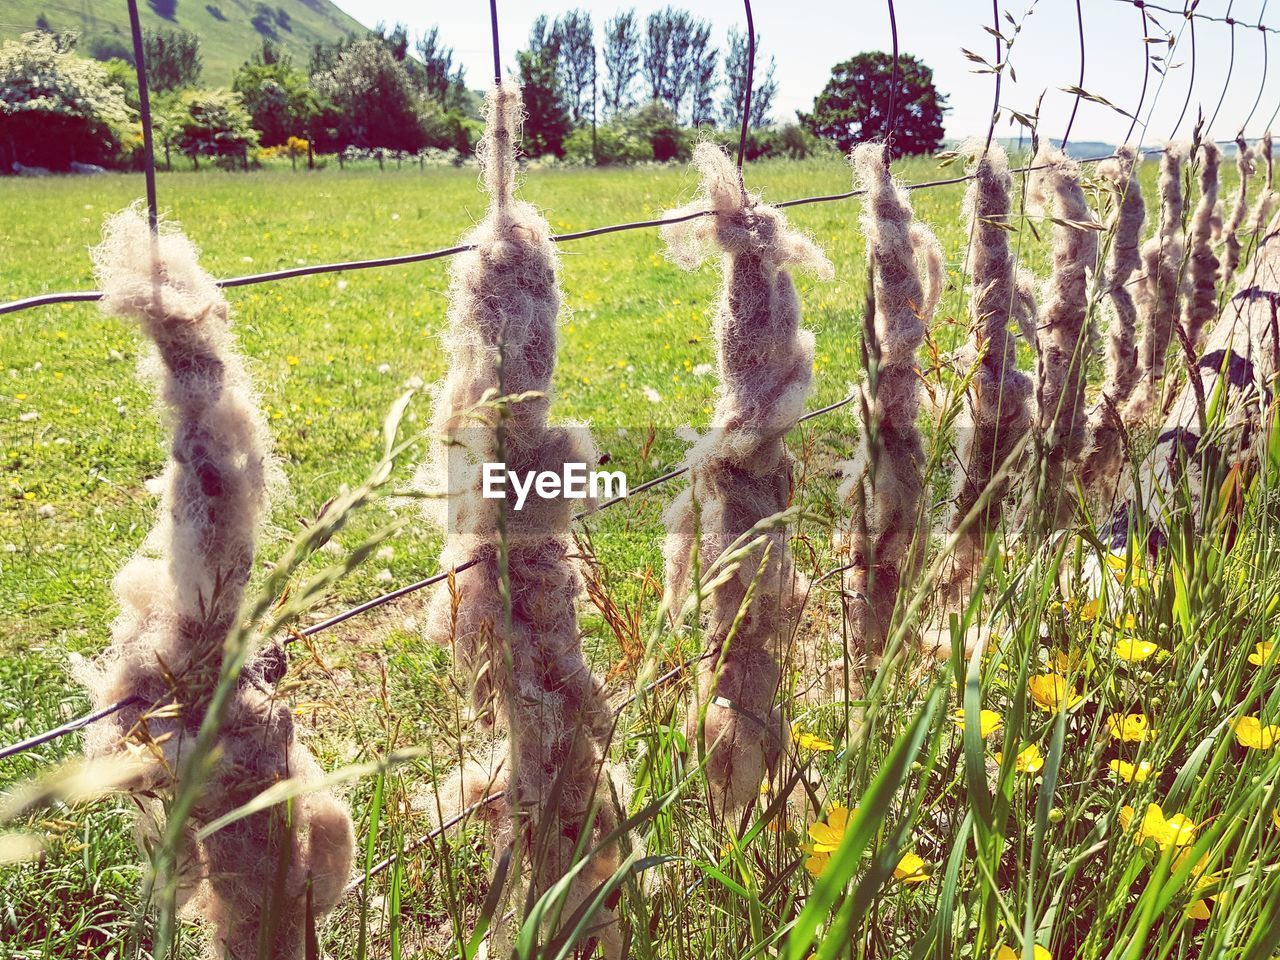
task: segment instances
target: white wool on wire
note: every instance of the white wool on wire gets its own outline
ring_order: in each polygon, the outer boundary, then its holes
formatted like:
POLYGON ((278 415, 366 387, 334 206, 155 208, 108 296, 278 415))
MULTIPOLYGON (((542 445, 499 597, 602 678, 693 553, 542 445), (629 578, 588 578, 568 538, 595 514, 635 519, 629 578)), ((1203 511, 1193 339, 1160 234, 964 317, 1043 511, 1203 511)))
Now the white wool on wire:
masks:
MULTIPOLYGON (((746 192, 733 162, 718 145, 703 143, 695 149, 693 161, 701 176, 701 196, 668 216, 714 212, 662 228, 672 260, 688 270, 698 266, 714 246, 722 250, 723 280, 713 325, 717 347, 718 396, 709 431, 686 456, 691 483, 664 513, 668 534, 664 548, 668 597, 678 606, 690 590, 690 560, 696 545, 700 567, 710 566, 743 535, 788 507, 792 492, 792 463, 784 438, 802 416, 811 385, 814 335, 800 327, 800 305, 789 268, 805 268, 826 279, 832 275, 831 263, 809 239, 789 226, 784 215, 746 192)), ((705 709, 704 742, 711 752, 707 767, 712 802, 718 810, 736 810, 758 797, 761 781, 781 746, 783 720, 774 703, 779 678, 778 651, 791 635, 801 600, 785 527, 775 526, 764 535, 765 543, 706 599, 708 659, 703 661, 699 682, 699 716, 705 709), (747 601, 755 580, 755 596, 747 601)), ((698 736, 697 715, 690 718, 691 735, 698 736)))
MULTIPOLYGON (((486 96, 486 130, 478 150, 490 205, 485 217, 463 241, 470 249, 453 259, 449 299, 448 374, 437 390, 435 429, 438 440, 417 481, 425 491, 448 490, 443 568, 475 564, 439 589, 430 602, 425 632, 433 641, 450 644, 472 690, 474 711, 483 725, 496 727, 506 738, 502 762, 464 766, 444 789, 450 809, 462 809, 497 791, 506 796, 478 814, 494 826, 497 850, 517 837, 532 861, 534 888, 545 892, 572 868, 580 837, 591 855, 570 886, 562 918, 568 919, 618 867, 617 843, 597 848, 618 824, 605 757, 612 723, 600 682, 585 662, 575 606, 583 588, 571 532, 572 500, 531 494, 520 511, 511 510, 515 498, 483 498, 483 464, 500 461, 520 476, 548 471, 560 474, 567 463, 596 464, 600 458, 585 426, 548 423, 559 310, 558 261, 547 222, 530 204, 514 199, 517 142, 522 120, 521 89, 506 81, 486 96), (510 618, 504 605, 501 543, 505 537, 510 618), (496 403, 505 397, 506 417, 500 421, 496 403), (534 847, 540 829, 547 842, 534 847)), ((611 911, 600 910, 596 934, 611 955, 620 953, 619 929, 611 911)))
POLYGON ((877 656, 885 645, 902 578, 913 572, 905 568, 917 536, 922 533, 924 451, 918 424, 921 376, 918 355, 940 297, 943 284, 942 250, 934 234, 923 224, 915 221, 907 193, 892 177, 885 161, 885 146, 865 142, 854 149, 851 159, 859 186, 865 191, 861 223, 873 276, 874 325, 868 350, 873 368, 864 389, 861 447, 856 458, 842 465, 844 479, 837 495, 854 506, 855 516, 846 531, 837 531, 837 550, 848 554, 848 619, 853 640, 867 655, 877 656))
POLYGON ((1158 230, 1142 246, 1142 268, 1137 285, 1137 301, 1144 328, 1139 357, 1139 380, 1123 413, 1124 424, 1131 425, 1144 420, 1158 401, 1163 382, 1167 354, 1178 322, 1183 288, 1182 267, 1185 245, 1182 221, 1184 206, 1181 171, 1186 154, 1186 146, 1169 143, 1162 152, 1159 181, 1161 208, 1158 230))
POLYGON ((1031 379, 1017 368, 1017 343, 1010 324, 1025 325, 1028 309, 1035 311, 1031 292, 1019 286, 1019 268, 1009 242, 1011 179, 1006 152, 998 143, 967 142, 960 151, 975 158, 964 208, 971 236, 970 337, 958 358, 962 373, 970 378, 963 411, 955 427, 959 460, 948 527, 953 532, 969 521, 962 539, 957 545, 951 581, 958 585, 968 577, 980 559, 988 534, 999 526, 1008 479, 997 480, 1001 471, 1012 467, 1011 459, 1032 425, 1031 399, 1033 390, 1031 379), (970 519, 984 493, 989 498, 984 509, 970 519))
POLYGON ((1114 158, 1099 165, 1097 173, 1112 197, 1112 214, 1107 226, 1111 242, 1104 280, 1106 314, 1109 326, 1106 356, 1106 373, 1101 397, 1089 416, 1089 450, 1083 467, 1083 483, 1087 490, 1099 490, 1113 484, 1123 462, 1123 424, 1120 414, 1133 391, 1138 379, 1137 309, 1129 290, 1130 278, 1141 266, 1140 242, 1145 215, 1145 206, 1138 177, 1138 157, 1133 147, 1121 146, 1114 158))
POLYGON ((1090 344, 1088 319, 1089 279, 1096 267, 1098 250, 1096 220, 1082 190, 1080 166, 1056 149, 1042 149, 1033 163, 1035 170, 1029 188, 1029 202, 1052 217, 1052 273, 1043 286, 1037 332, 1037 410, 1043 453, 1036 508, 1043 512, 1052 528, 1064 523, 1074 504, 1074 494, 1067 470, 1083 458, 1087 436, 1087 412, 1085 406, 1086 370, 1090 344))
MULTIPOLYGON (((110 218, 94 257, 106 312, 136 319, 157 348, 142 365, 167 405, 172 441, 157 525, 114 582, 120 613, 112 627, 112 644, 97 662, 78 671, 98 708, 133 695, 141 700, 90 729, 85 747, 92 754, 137 753, 148 763, 132 787, 148 815, 160 815, 158 797, 173 792, 219 680, 227 637, 238 626, 242 597, 252 569, 258 531, 279 475, 265 422, 229 324, 228 305, 212 279, 199 267, 194 246, 167 224, 153 237, 144 214, 135 207, 110 218)), ((286 666, 279 647, 267 647, 241 674, 216 742, 217 760, 188 819, 179 880, 188 910, 212 923, 211 956, 256 959, 262 935, 272 958, 302 957, 309 914, 320 917, 337 904, 348 876, 355 841, 349 812, 332 794, 319 789, 241 819, 196 842, 195 829, 235 809, 287 777, 315 781, 323 773, 296 736, 289 706, 272 688, 286 666), (279 883, 283 898, 266 910, 279 883)))
POLYGON ((1249 181, 1257 168, 1252 150, 1240 136, 1236 140, 1236 163, 1238 175, 1238 185, 1230 213, 1223 227, 1223 237, 1224 249, 1221 266, 1221 283, 1224 289, 1230 289, 1234 281, 1235 273, 1240 261, 1242 246, 1239 235, 1247 213, 1247 198, 1249 181))

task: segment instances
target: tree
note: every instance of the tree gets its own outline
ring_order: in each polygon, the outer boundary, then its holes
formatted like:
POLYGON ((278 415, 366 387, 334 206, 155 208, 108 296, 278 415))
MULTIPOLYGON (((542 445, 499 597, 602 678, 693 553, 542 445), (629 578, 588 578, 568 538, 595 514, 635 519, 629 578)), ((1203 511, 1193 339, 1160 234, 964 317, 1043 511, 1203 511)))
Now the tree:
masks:
POLYGON ((718 53, 709 47, 710 25, 705 21, 696 19, 686 11, 668 7, 650 15, 647 20, 642 68, 652 99, 663 101, 677 116, 681 114, 685 98, 691 94, 701 100, 697 113, 709 113, 710 89, 714 84, 715 63, 718 53))
POLYGON ((306 74, 294 67, 291 58, 278 53, 269 40, 264 42, 264 52, 241 66, 234 78, 232 88, 249 114, 254 128, 259 131, 262 145, 275 146, 287 143, 290 138, 309 132, 310 122, 317 109, 315 98, 306 74))
POLYGON ((590 13, 575 9, 557 19, 554 26, 558 50, 557 67, 562 90, 572 119, 575 124, 588 120, 595 115, 595 93, 596 51, 594 43, 594 29, 590 13))
POLYGON ((332 68, 315 76, 313 82, 319 94, 329 101, 339 147, 353 145, 365 148, 382 148, 415 152, 424 146, 418 93, 404 67, 379 38, 357 40, 339 53, 332 68))
POLYGON ((178 117, 176 137, 178 147, 197 164, 201 156, 217 158, 243 158, 249 149, 257 145, 258 139, 248 114, 235 94, 225 90, 187 90, 181 96, 182 110, 178 117))
POLYGON ((695 127, 715 121, 714 92, 718 84, 716 76, 719 50, 710 44, 710 25, 704 21, 700 22, 695 21, 690 36, 689 71, 690 124, 695 127))
POLYGON ((148 85, 154 91, 161 93, 196 86, 202 72, 199 36, 189 31, 183 30, 146 30, 143 35, 143 48, 148 85))
MULTIPOLYGON (((746 82, 749 50, 746 35, 731 27, 728 34, 728 47, 725 57, 725 71, 726 89, 721 102, 721 122, 727 128, 737 127, 742 123, 743 97, 746 82)), ((774 78, 776 61, 771 57, 767 71, 760 72, 761 54, 761 38, 756 34, 756 70, 753 78, 749 127, 758 128, 765 126, 777 91, 777 83, 774 78)))
POLYGON ((538 156, 550 153, 556 156, 563 156, 564 142, 572 127, 559 78, 559 39, 554 29, 549 27, 546 16, 539 16, 531 28, 529 48, 518 53, 517 58, 525 115, 523 147, 528 156, 538 156))
POLYGON ((607 75, 603 96, 605 113, 611 119, 634 107, 633 85, 639 71, 640 57, 640 37, 634 9, 619 13, 605 23, 605 36, 603 54, 607 75))
POLYGON ((73 39, 67 36, 36 32, 0 44, 0 167, 7 173, 15 163, 64 170, 74 161, 104 164, 112 162, 133 125, 123 91, 111 81, 107 70, 100 63, 75 55, 73 39))
POLYGON ((887 53, 869 51, 834 66, 830 80, 815 100, 812 114, 800 114, 800 119, 815 136, 835 141, 843 152, 848 152, 856 143, 883 139, 891 132, 894 155, 933 153, 941 146, 946 98, 938 93, 934 84, 932 70, 914 56, 904 54, 899 58, 897 93, 891 97, 893 58, 887 53), (888 129, 891 99, 893 104, 893 130, 888 129))
POLYGON ((464 68, 459 64, 455 71, 453 64, 453 48, 444 46, 439 39, 438 27, 434 26, 420 38, 416 45, 419 58, 423 66, 424 86, 427 96, 437 102, 446 110, 461 103, 466 93, 464 68))

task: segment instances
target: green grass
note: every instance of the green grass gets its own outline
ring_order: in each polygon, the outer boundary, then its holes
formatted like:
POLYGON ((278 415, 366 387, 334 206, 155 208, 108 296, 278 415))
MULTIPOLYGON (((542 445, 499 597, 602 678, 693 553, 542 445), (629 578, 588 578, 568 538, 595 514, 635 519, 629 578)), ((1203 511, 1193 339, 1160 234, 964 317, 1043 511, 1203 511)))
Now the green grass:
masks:
MULTIPOLYGON (((160 17, 145 0, 139 0, 140 15, 144 29, 188 30, 200 36, 203 65, 202 81, 209 86, 229 87, 235 71, 255 53, 261 52, 263 37, 251 23, 258 5, 255 0, 179 0, 173 20, 160 17), (210 11, 210 6, 221 12, 221 20, 210 11)), ((0 39, 8 39, 36 29, 37 17, 44 16, 53 31, 76 31, 81 37, 82 52, 92 53, 95 43, 108 42, 120 49, 131 49, 128 8, 124 0, 88 3, 77 0, 7 0, 0 12, 0 39)), ((272 11, 283 10, 288 14, 289 29, 274 23, 277 45, 304 66, 315 42, 332 42, 350 34, 363 35, 367 29, 328 0, 273 0, 267 5, 272 11)))
MULTIPOLYGON (((1005 646, 963 679, 945 706, 928 699, 949 676, 916 663, 884 672, 864 703, 839 675, 803 697, 788 683, 793 719, 841 749, 789 758, 775 780, 793 784, 802 772, 823 810, 794 803, 770 829, 759 816, 744 837, 711 822, 678 748, 680 683, 643 698, 624 713, 615 752, 638 780, 632 811, 679 787, 682 795, 636 830, 650 854, 676 857, 622 893, 636 957, 690 958, 772 956, 793 922, 827 932, 822 957, 842 946, 833 926, 859 931, 849 955, 987 957, 1028 930, 1061 957, 1271 956, 1275 949, 1250 940, 1275 904, 1280 832, 1270 822, 1278 757, 1239 749, 1221 723, 1239 703, 1274 720, 1274 674, 1245 662, 1255 642, 1272 638, 1280 572, 1271 531, 1270 472, 1264 471, 1247 505, 1245 534, 1234 551, 1180 540, 1145 589, 1114 590, 1114 617, 1135 616, 1137 633, 1173 655, 1132 668, 1109 656, 1113 629, 1060 608, 1059 571, 1079 566, 1089 547, 1068 539, 1065 559, 1039 544, 1023 544, 993 572, 988 605, 970 615, 998 622, 1005 646), (1217 902, 1208 925, 1180 920, 1188 885, 1114 826, 1117 809, 1151 800, 1202 823, 1203 849, 1240 889, 1217 902), (799 847, 809 822, 862 798, 868 833, 848 836, 835 873, 814 887, 799 847), (1107 776, 1108 761, 1135 754, 1106 735, 1110 712, 1141 708, 1157 719, 1161 737, 1142 749, 1163 774, 1129 787, 1107 776), (1088 697, 1068 721, 1027 701, 1027 678, 1066 650, 1086 657, 1072 679, 1088 697), (1001 711, 1005 726, 987 745, 961 737, 945 717, 964 702, 1001 711), (924 858, 932 878, 923 884, 878 883, 904 844, 924 858), (1011 760, 1023 743, 1037 743, 1048 761, 1038 777, 1013 773, 1011 760), (1004 770, 989 759, 1003 736, 1004 770)), ((0 317, 0 742, 7 743, 81 712, 87 703, 67 674, 67 656, 101 649, 114 613, 109 581, 148 531, 156 507, 143 482, 159 473, 166 453, 150 390, 134 377, 141 340, 128 325, 81 304, 0 317)), ((341 485, 357 484, 380 455, 382 415, 407 381, 441 377, 448 265, 438 262, 235 289, 228 296, 291 486, 277 506, 263 560, 271 561, 341 485)), ((665 262, 657 232, 645 229, 561 246, 565 314, 555 386, 555 414, 590 421, 601 447, 634 484, 676 465, 684 448, 674 428, 706 426, 715 387, 708 316, 720 281, 714 265, 686 274, 665 262)), ((474 170, 160 174, 160 202, 202 248, 206 267, 219 276, 450 246, 484 210, 474 170)), ((430 826, 410 802, 450 768, 463 732, 446 652, 422 643, 417 596, 316 638, 313 651, 295 650, 288 685, 312 747, 328 769, 411 745, 431 747, 431 756, 350 788, 359 839, 378 859, 430 826)), ((56 807, 27 825, 51 840, 40 864, 0 869, 0 959, 120 955, 137 925, 141 871, 125 802, 56 807)), ((482 908, 489 864, 475 835, 422 849, 342 906, 324 934, 332 956, 356 957, 364 924, 370 956, 452 956, 482 908)), ((138 196, 140 179, 113 175, 90 179, 0 180, 0 299, 93 285, 87 253, 105 216, 138 196)), ((590 521, 587 527, 607 596, 641 625, 630 634, 584 603, 584 644, 600 670, 617 698, 629 692, 656 615, 662 509, 680 480, 590 521)), ((833 283, 797 277, 806 326, 818 334, 814 407, 843 397, 857 378, 865 267, 856 202, 795 207, 788 216, 817 239, 837 267, 833 283)), ((560 232, 654 216, 692 195, 694 176, 680 167, 625 171, 530 171, 522 189, 560 232)), ((803 501, 816 515, 796 529, 796 554, 809 574, 830 565, 830 526, 844 514, 832 497, 834 464, 852 449, 852 407, 796 431, 803 501)), ((932 335, 945 352, 966 330, 960 187, 914 192, 915 210, 943 239, 950 281, 932 335)), ((434 571, 440 535, 417 521, 334 591, 329 611, 434 571)), ((822 161, 750 166, 747 181, 773 200, 848 190, 847 168, 822 161)), ((796 670, 840 656, 839 597, 829 583, 815 594, 804 631, 812 652, 796 670)), ((37 774, 78 748, 72 736, 0 765, 0 789, 37 774)), ((698 649, 698 633, 662 631, 655 656, 670 663, 698 649)), ((348 550, 387 517, 376 507, 339 538, 348 550)), ((1044 245, 1023 230, 1023 260, 1043 275, 1044 245)), ((916 181, 953 173, 919 160, 902 171, 916 181)), ((407 426, 424 428, 430 401, 417 398, 407 426)), ((799 960, 809 949, 797 940, 781 950, 799 960)))

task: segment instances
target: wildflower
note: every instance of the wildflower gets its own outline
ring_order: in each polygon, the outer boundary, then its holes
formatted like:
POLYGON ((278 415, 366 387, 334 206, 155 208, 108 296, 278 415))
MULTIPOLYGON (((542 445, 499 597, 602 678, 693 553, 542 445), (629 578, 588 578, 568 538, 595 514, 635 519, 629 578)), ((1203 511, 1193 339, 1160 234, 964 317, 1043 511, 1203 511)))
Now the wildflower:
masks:
POLYGON ((1210 917, 1210 910, 1207 901, 1202 899, 1189 904, 1184 910, 1184 914, 1187 918, 1200 921, 1208 920, 1210 917))
POLYGON ((1076 651, 1053 651, 1051 658, 1051 664, 1059 674, 1069 674, 1082 668, 1085 658, 1083 651, 1076 651))
POLYGON ((924 860, 913 852, 909 851, 902 856, 894 870, 894 878, 906 884, 911 884, 923 882, 929 879, 930 875, 925 868, 924 860))
POLYGON ((1057 674, 1049 673, 1035 676, 1028 681, 1028 688, 1032 698, 1039 707, 1047 712, 1056 712, 1062 710, 1070 710, 1084 699, 1065 678, 1057 674))
MULTIPOLYGON (((979 715, 979 730, 981 738, 985 739, 1002 726, 1004 720, 998 712, 987 709, 982 709, 979 715)), ((965 711, 961 707, 952 717, 953 724, 961 730, 965 730, 965 711)))
MULTIPOLYGON (((1022 951, 1016 951, 1008 945, 1002 945, 995 956, 995 960, 1022 960, 1023 955, 1022 951)), ((1033 946, 1033 954, 1034 960, 1053 960, 1052 954, 1045 948, 1037 944, 1033 946)))
POLYGON ((1140 565, 1136 562, 1131 566, 1125 556, 1120 554, 1109 554, 1106 559, 1106 563, 1118 583, 1124 583, 1127 575, 1131 587, 1142 589, 1148 586, 1149 582, 1147 575, 1140 565))
POLYGON ((1161 650, 1158 645, 1152 642, 1129 637, 1117 641, 1113 651, 1117 658, 1129 662, 1136 663, 1144 661, 1161 650))
MULTIPOLYGON (((1039 772, 1044 766, 1044 758, 1037 744, 1031 744, 1021 750, 1015 758, 1015 769, 1017 773, 1032 774, 1039 772)), ((995 753, 997 763, 1003 765, 1003 753, 995 753)))
MULTIPOLYGON (((1197 828, 1195 824, 1182 814, 1176 814, 1166 819, 1159 804, 1149 804, 1135 835, 1135 842, 1141 843, 1147 840, 1154 840, 1162 851, 1189 845, 1194 841, 1197 828)), ((1126 805, 1120 810, 1119 819, 1123 829, 1128 831, 1136 814, 1134 808, 1126 805)))
POLYGON ((834 750, 834 744, 812 733, 795 729, 792 734, 792 739, 800 748, 818 752, 828 752, 834 750))
POLYGON ((1159 776, 1161 771, 1155 770, 1149 761, 1142 761, 1137 764, 1118 759, 1110 761, 1109 768, 1118 778, 1130 783, 1136 782, 1140 783, 1145 782, 1150 776, 1159 776))
POLYGON ((288 355, 286 358, 287 366, 294 367, 298 365, 300 361, 299 357, 292 355, 288 355))
POLYGON ((1263 725, 1259 717, 1247 716, 1238 719, 1234 725, 1234 729, 1237 742, 1245 748, 1257 750, 1271 750, 1280 740, 1280 725, 1263 725))
POLYGON ((805 866, 809 873, 816 878, 820 875, 830 861, 830 854, 837 849, 844 836, 850 812, 845 806, 837 805, 830 809, 825 823, 820 821, 810 824, 808 832, 813 844, 803 844, 802 849, 809 854, 805 866))
POLYGON ((1107 725, 1112 738, 1125 742, 1144 742, 1156 735, 1157 731, 1149 726, 1149 721, 1146 714, 1138 714, 1112 715, 1107 718, 1107 725))
POLYGON ((1273 654, 1276 645, 1274 641, 1263 641, 1255 644, 1255 651, 1248 656, 1248 661, 1257 666, 1264 666, 1267 661, 1273 654))

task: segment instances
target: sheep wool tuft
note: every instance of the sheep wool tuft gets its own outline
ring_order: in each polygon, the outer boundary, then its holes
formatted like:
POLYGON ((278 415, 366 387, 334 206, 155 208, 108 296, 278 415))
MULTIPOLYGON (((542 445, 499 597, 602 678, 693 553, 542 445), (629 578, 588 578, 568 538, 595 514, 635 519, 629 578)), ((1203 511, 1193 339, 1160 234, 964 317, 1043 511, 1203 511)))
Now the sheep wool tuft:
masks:
POLYGON ((970 301, 971 337, 958 357, 962 371, 973 371, 965 406, 956 427, 959 461, 948 528, 954 531, 964 523, 985 493, 990 492, 986 508, 970 522, 957 548, 951 582, 959 585, 979 562, 987 534, 1000 524, 1003 494, 1009 482, 996 480, 1031 427, 1032 380, 1017 368, 1015 338, 1010 327, 1011 321, 1024 326, 1027 311, 1035 306, 1028 290, 1019 288, 1019 271, 1009 241, 1011 179, 1005 149, 994 142, 985 151, 981 141, 970 141, 961 151, 977 158, 964 204, 973 244, 970 301))
MULTIPOLYGON (((691 483, 667 509, 665 555, 668 597, 677 604, 688 591, 696 536, 700 564, 711 565, 741 536, 787 508, 792 494, 792 462, 784 441, 801 416, 810 391, 814 346, 813 334, 800 328, 800 304, 788 268, 807 268, 825 280, 833 275, 830 262, 809 239, 790 227, 784 215, 745 191, 732 160, 715 144, 698 145, 692 161, 702 177, 700 198, 668 216, 712 212, 662 229, 672 260, 687 270, 700 265, 713 243, 722 250, 723 278, 714 323, 720 389, 709 429, 686 456, 691 483)), ((699 679, 699 713, 705 709, 704 742, 711 752, 708 767, 712 804, 719 810, 737 810, 758 796, 761 780, 781 747, 782 717, 773 704, 780 674, 776 651, 791 636, 801 601, 785 528, 773 525, 764 535, 766 543, 706 598, 708 659, 704 660, 699 679)), ((698 717, 690 717, 691 734, 696 735, 698 717)))
POLYGON ((1184 313, 1183 328, 1191 344, 1197 344, 1206 325, 1214 320, 1217 314, 1217 285, 1220 263, 1212 249, 1212 242, 1219 183, 1220 149, 1211 141, 1204 141, 1198 148, 1200 164, 1199 176, 1200 194, 1191 222, 1188 240, 1189 245, 1188 290, 1184 313))
POLYGON ((858 516, 844 533, 838 531, 837 550, 848 554, 847 616, 853 638, 867 656, 877 656, 884 648, 902 577, 911 572, 903 569, 922 524, 924 450, 918 426, 920 369, 917 355, 940 298, 943 282, 942 249, 927 226, 915 221, 906 191, 893 179, 886 164, 884 145, 868 143, 855 147, 851 159, 864 196, 861 223, 873 275, 874 329, 868 349, 874 369, 866 388, 861 450, 855 459, 842 465, 841 500, 853 501, 858 516))
MULTIPOLYGON (((541 894, 561 879, 575 861, 575 848, 595 852, 573 881, 562 916, 566 921, 618 867, 617 845, 597 849, 618 824, 604 758, 613 722, 599 681, 585 661, 574 607, 583 587, 570 530, 571 500, 530 496, 520 511, 509 509, 509 500, 482 497, 482 464, 502 461, 510 472, 561 472, 566 463, 596 464, 599 458, 586 427, 548 424, 560 300, 557 258, 547 222, 530 204, 514 199, 516 152, 522 118, 520 87, 507 81, 488 92, 485 129, 479 150, 490 209, 463 242, 470 248, 453 260, 445 347, 450 361, 446 380, 437 388, 436 444, 417 481, 429 490, 448 489, 444 569, 474 563, 431 598, 425 634, 436 642, 453 645, 457 662, 470 684, 477 718, 506 736, 497 762, 465 765, 446 789, 446 802, 466 806, 493 792, 505 792, 504 801, 485 808, 498 850, 515 840, 531 859, 533 885, 541 894), (503 600, 503 541, 511 610, 503 600), (494 401, 505 396, 506 416, 501 422, 494 401)), ((620 950, 619 931, 611 915, 601 915, 595 933, 612 956, 620 950)))
POLYGON ((1055 217, 1052 229, 1052 274, 1044 284, 1037 330, 1037 392, 1038 426, 1043 444, 1042 486, 1038 500, 1050 525, 1056 529, 1065 522, 1073 503, 1067 469, 1082 458, 1087 437, 1087 413, 1085 407, 1086 370, 1090 335, 1087 319, 1089 274, 1096 268, 1098 245, 1096 221, 1083 192, 1079 166, 1058 150, 1044 149, 1032 164, 1038 168, 1029 187, 1029 202, 1055 217))
POLYGON ((1254 153, 1241 136, 1236 139, 1236 164, 1239 179, 1237 189, 1230 213, 1223 228, 1224 251, 1221 266, 1221 283, 1224 289, 1230 289, 1241 257, 1242 245, 1239 238, 1239 232, 1244 223, 1247 212, 1247 198, 1249 181, 1256 169, 1254 153))
POLYGON ((1255 147, 1256 156, 1262 160, 1264 167, 1264 180, 1253 210, 1249 217, 1250 231, 1256 238, 1256 242, 1260 243, 1264 232, 1280 200, 1280 195, 1274 190, 1274 167, 1273 142, 1271 134, 1267 131, 1255 147))
MULTIPOLYGON (((98 708, 133 695, 140 702, 112 715, 87 732, 87 750, 95 756, 129 752, 146 758, 146 768, 131 785, 142 809, 159 816, 157 796, 172 792, 219 680, 226 638, 235 627, 254 558, 257 532, 279 474, 263 417, 228 322, 228 305, 212 279, 199 267, 192 243, 166 224, 154 238, 143 213, 133 207, 111 218, 94 256, 106 312, 137 319, 157 350, 143 365, 168 405, 172 439, 158 523, 114 583, 120 609, 106 653, 78 670, 98 708)), ((303 957, 308 911, 320 917, 338 902, 350 870, 355 838, 349 813, 332 794, 318 790, 296 797, 289 812, 281 805, 244 817, 197 843, 194 829, 234 809, 285 778, 319 779, 321 770, 296 736, 289 708, 272 689, 286 668, 281 648, 268 645, 241 674, 217 741, 218 760, 191 814, 179 881, 187 909, 213 925, 210 956, 255 960, 263 937, 269 957, 303 957), (272 905, 273 892, 283 878, 283 898, 272 905)))
POLYGON ((1132 276, 1141 266, 1140 242, 1145 216, 1145 207, 1137 174, 1138 160, 1134 147, 1120 146, 1114 158, 1099 165, 1097 173, 1112 197, 1113 211, 1107 228, 1112 240, 1104 280, 1109 327, 1103 395, 1090 414, 1088 431, 1090 447, 1083 469, 1084 485, 1089 491, 1104 487, 1116 478, 1123 462, 1123 425, 1119 414, 1131 395, 1138 380, 1137 309, 1128 288, 1132 276))
POLYGON ((1181 271, 1185 245, 1182 223, 1184 204, 1181 170, 1186 151, 1182 145, 1169 144, 1162 153, 1159 180, 1161 210, 1158 231, 1142 245, 1142 270, 1137 281, 1137 301, 1144 328, 1139 357, 1140 367, 1139 381, 1124 412, 1123 419, 1126 424, 1133 424, 1144 419, 1157 402, 1162 388, 1167 354, 1178 322, 1182 283, 1181 271))

